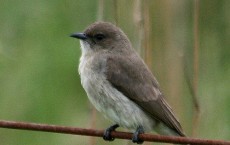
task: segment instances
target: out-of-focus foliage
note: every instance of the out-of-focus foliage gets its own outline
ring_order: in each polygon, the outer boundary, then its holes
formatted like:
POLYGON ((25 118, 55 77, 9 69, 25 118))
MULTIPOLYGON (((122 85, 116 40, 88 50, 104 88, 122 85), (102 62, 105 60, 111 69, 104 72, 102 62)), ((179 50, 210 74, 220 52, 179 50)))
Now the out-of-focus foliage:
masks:
MULTIPOLYGON (((80 79, 77 70, 80 54, 79 42, 69 37, 70 33, 83 31, 85 27, 100 18, 115 23, 125 31, 136 49, 145 57, 142 50, 139 32, 136 19, 138 14, 142 13, 141 20, 146 19, 144 11, 148 7, 149 19, 148 32, 150 36, 148 44, 151 49, 151 66, 169 103, 173 108, 179 118, 186 133, 190 136, 192 132, 192 119, 194 112, 191 95, 186 84, 184 72, 188 74, 192 78, 193 74, 193 51, 194 43, 193 24, 194 4, 192 0, 168 0, 164 1, 156 0, 149 1, 127 0, 98 0, 104 3, 98 3, 98 1, 84 0, 54 1, 36 0, 32 1, 26 0, 17 1, 9 0, 0 0, 0 119, 64 125, 83 127, 89 127, 90 121, 90 109, 86 94, 80 84, 80 79), (100 14, 99 8, 104 8, 100 14), (141 5, 139 10, 137 4, 141 5)), ((230 117, 229 113, 230 105, 230 47, 230 0, 201 0, 200 4, 199 23, 199 77, 198 96, 201 112, 200 119, 195 135, 197 137, 215 139, 229 139, 230 129, 230 117)), ((74 144, 89 144, 89 137, 76 136, 38 132, 0 129, 1 144, 74 144)), ((112 124, 98 113, 96 121, 96 128, 105 128, 112 124)), ((117 140, 108 144, 125 144, 123 140, 117 140)), ((96 138, 96 144, 107 144, 102 139, 96 138)))

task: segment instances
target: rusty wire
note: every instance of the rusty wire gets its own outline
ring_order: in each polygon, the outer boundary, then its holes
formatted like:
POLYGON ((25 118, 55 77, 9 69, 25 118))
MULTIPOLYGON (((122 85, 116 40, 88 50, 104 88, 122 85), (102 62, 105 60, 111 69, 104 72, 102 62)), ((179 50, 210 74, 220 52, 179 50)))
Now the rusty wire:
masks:
MULTIPOLYGON (((88 129, 73 127, 61 126, 55 125, 41 124, 22 122, 8 121, 0 120, 0 128, 19 129, 24 130, 39 131, 57 133, 71 134, 78 135, 89 136, 102 137, 104 131, 102 130, 88 129)), ((160 135, 146 134, 140 134, 140 139, 151 142, 158 142, 184 144, 208 145, 230 145, 230 141, 214 140, 201 139, 185 137, 165 136, 160 135)), ((112 137, 122 139, 131 139, 133 135, 132 133, 114 131, 111 133, 112 137)))

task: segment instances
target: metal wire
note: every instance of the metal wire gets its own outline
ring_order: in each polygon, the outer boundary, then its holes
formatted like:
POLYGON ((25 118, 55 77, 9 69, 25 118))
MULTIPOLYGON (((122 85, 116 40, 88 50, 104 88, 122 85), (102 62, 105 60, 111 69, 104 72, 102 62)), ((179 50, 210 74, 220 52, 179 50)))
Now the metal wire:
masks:
MULTIPOLYGON (((0 128, 19 129, 24 130, 39 131, 57 133, 71 134, 78 135, 101 137, 102 137, 104 132, 103 130, 88 129, 82 128, 72 127, 53 125, 42 124, 30 123, 22 122, 8 121, 0 120, 0 128)), ((182 144, 186 144, 207 145, 230 145, 230 141, 214 140, 200 139, 184 137, 167 136, 148 134, 140 134, 140 139, 151 142, 158 142, 182 144)), ((132 133, 124 132, 113 131, 111 134, 112 137, 122 139, 132 139, 133 134, 132 133)))

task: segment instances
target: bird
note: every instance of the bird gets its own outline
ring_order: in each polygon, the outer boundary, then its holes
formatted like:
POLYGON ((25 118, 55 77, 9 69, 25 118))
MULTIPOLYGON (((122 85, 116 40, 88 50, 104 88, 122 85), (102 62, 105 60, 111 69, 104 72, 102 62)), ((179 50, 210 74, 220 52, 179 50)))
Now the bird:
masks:
POLYGON ((132 141, 135 143, 140 144, 144 142, 139 137, 139 135, 145 132, 150 132, 153 130, 158 133, 164 135, 185 136, 181 126, 172 109, 166 101, 160 87, 158 82, 143 60, 135 50, 127 36, 119 27, 109 22, 98 21, 100 22, 95 22, 87 27, 83 32, 70 34, 70 36, 80 40, 81 56, 78 70, 80 75, 82 85, 90 101, 97 110, 114 123, 114 124, 105 130, 103 138, 108 141, 112 141, 115 139, 111 136, 111 132, 116 130, 119 126, 134 131, 132 141))

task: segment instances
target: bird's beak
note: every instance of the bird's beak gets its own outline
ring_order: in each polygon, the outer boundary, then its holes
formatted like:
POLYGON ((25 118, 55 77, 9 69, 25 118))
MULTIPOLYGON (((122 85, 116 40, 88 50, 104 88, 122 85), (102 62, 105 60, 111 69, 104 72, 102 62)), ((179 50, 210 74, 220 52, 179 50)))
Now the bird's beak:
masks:
POLYGON ((70 37, 71 37, 83 40, 87 39, 87 35, 86 37, 85 33, 73 33, 75 34, 71 34, 70 37))

